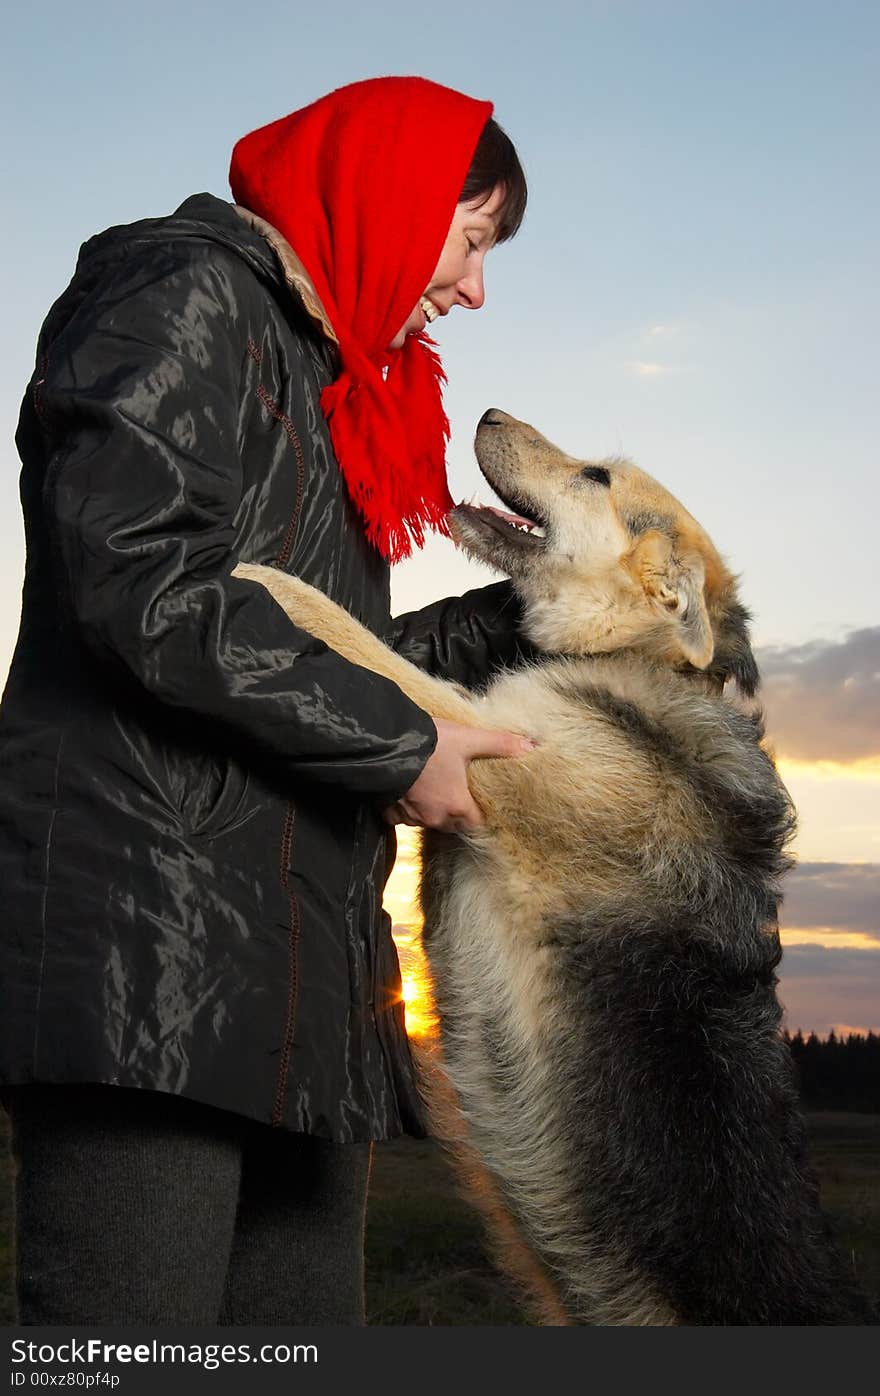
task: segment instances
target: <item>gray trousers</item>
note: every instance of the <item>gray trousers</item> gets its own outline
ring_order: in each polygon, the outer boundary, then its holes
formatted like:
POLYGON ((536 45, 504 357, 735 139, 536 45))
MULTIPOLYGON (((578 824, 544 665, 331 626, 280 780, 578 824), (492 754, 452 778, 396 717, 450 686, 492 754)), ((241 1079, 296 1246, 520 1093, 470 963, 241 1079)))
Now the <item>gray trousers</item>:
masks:
POLYGON ((29 1325, 115 1324, 136 1325, 359 1325, 364 1323, 364 1224, 371 1145, 336 1144, 312 1137, 291 1134, 162 1093, 103 1086, 32 1086, 5 1089, 2 1100, 11 1118, 15 1184, 15 1246, 18 1323, 29 1325))

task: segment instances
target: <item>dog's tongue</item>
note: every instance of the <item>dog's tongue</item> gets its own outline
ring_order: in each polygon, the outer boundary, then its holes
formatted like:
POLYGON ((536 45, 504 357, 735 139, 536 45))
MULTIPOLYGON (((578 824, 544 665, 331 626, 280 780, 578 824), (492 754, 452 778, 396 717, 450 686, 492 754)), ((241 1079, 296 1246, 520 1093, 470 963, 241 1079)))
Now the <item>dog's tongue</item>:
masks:
POLYGON ((496 507, 477 503, 476 507, 487 512, 491 512, 503 520, 512 524, 530 529, 535 527, 534 521, 500 509, 496 507))

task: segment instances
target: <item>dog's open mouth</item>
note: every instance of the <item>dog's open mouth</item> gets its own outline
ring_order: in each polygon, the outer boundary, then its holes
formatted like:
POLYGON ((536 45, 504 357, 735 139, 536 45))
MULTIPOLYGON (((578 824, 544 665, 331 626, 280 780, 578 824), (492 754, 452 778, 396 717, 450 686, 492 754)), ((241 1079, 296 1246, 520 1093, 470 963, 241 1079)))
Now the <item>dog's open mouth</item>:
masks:
MULTIPOLYGON (((545 545, 545 523, 539 517, 531 518, 522 513, 514 513, 472 501, 459 504, 451 513, 451 517, 503 537, 508 541, 521 548, 538 550, 545 545)), ((519 501, 504 499, 513 508, 519 501)))

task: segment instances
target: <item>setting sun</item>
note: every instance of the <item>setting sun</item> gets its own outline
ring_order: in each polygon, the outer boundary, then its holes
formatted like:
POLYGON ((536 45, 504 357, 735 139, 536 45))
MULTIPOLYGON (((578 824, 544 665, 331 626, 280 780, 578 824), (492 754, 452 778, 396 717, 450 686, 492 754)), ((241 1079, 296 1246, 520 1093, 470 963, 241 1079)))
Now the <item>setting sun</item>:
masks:
POLYGON ((435 1033, 437 1026, 427 965, 421 943, 421 923, 417 893, 418 861, 418 837, 416 831, 402 826, 398 830, 398 855, 385 891, 384 906, 392 918, 392 930, 400 962, 407 1033, 412 1037, 426 1037, 435 1033))
MULTIPOLYGON (((436 1031, 437 1021, 433 1009, 430 985, 426 972, 424 968, 402 975, 402 997, 404 1005, 407 1034, 412 1037, 422 1037, 431 1035, 436 1031)), ((400 953, 402 941, 405 937, 395 935, 400 953)))

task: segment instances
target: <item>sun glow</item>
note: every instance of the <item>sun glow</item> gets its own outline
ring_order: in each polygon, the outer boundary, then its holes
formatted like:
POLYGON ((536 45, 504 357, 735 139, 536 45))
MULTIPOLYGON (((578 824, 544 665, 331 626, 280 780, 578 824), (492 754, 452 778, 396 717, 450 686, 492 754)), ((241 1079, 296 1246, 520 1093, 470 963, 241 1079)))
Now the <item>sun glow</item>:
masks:
POLYGON ((423 1037, 432 1035, 437 1029, 437 1019, 434 1013, 430 982, 420 944, 415 945, 408 928, 397 926, 394 935, 402 964, 406 961, 408 968, 402 973, 402 994, 407 1032, 410 1037, 423 1037))
POLYGON ((795 846, 799 859, 820 862, 880 862, 880 762, 876 757, 846 764, 831 761, 805 762, 779 758, 777 767, 796 805, 798 814, 798 830, 795 846))
POLYGON ((407 1032, 410 1037, 426 1038, 435 1034, 437 1027, 428 968, 421 941, 421 920, 417 892, 418 870, 418 843, 415 831, 401 826, 398 831, 398 857, 385 891, 384 905, 392 919, 392 932, 400 961, 403 999, 407 1032))
POLYGON ((863 781, 880 782, 880 757, 874 756, 864 757, 854 761, 846 762, 824 759, 807 761, 782 755, 777 758, 776 764, 784 780, 802 778, 807 778, 817 781, 863 781))
POLYGON ((858 949, 874 951, 880 951, 880 940, 865 932, 844 930, 831 927, 783 927, 780 931, 780 938, 783 946, 819 945, 831 949, 858 949))
POLYGON ((417 1002, 419 995, 419 991, 414 979, 410 976, 403 978, 402 984, 402 996, 404 1004, 409 1006, 417 1002))

